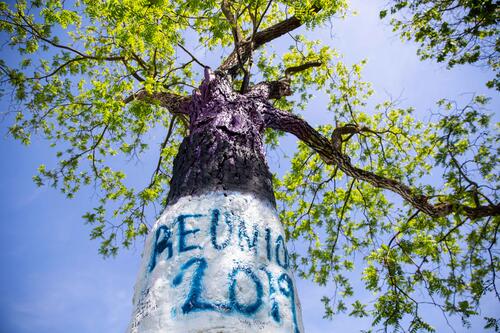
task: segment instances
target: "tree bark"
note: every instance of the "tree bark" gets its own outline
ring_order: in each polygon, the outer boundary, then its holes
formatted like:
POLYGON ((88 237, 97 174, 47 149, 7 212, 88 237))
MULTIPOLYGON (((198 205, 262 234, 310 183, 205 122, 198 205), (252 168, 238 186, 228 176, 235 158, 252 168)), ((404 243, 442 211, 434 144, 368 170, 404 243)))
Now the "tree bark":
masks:
POLYGON ((275 200, 272 185, 272 177, 265 159, 262 135, 264 130, 264 120, 259 108, 261 103, 256 99, 236 93, 222 74, 215 74, 207 70, 207 75, 200 88, 194 95, 188 107, 190 118, 189 136, 184 139, 174 161, 173 174, 168 200, 169 204, 175 203, 180 197, 191 195, 198 195, 216 191, 238 191, 244 193, 251 193, 274 204, 275 200))

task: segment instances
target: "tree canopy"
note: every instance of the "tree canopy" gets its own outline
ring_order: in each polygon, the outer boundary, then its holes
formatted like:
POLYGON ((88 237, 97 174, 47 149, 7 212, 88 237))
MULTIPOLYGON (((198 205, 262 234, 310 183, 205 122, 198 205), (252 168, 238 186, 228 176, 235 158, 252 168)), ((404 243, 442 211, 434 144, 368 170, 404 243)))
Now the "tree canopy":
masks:
MULTIPOLYGON (((8 133, 28 146, 31 135, 41 135, 53 145, 59 164, 50 166, 41 165, 33 181, 60 189, 70 199, 84 186, 93 186, 100 197, 95 208, 83 216, 92 229, 91 238, 101 240, 100 253, 108 257, 149 231, 150 223, 166 204, 173 160, 181 140, 188 130, 189 116, 182 107, 201 82, 206 65, 228 76, 235 91, 245 95, 264 90, 284 121, 276 124, 265 135, 269 149, 276 148, 285 131, 300 139, 287 172, 275 175, 274 184, 281 219, 289 239, 306 243, 306 250, 291 255, 300 276, 321 285, 335 285, 335 296, 323 298, 326 318, 345 312, 354 317, 372 316, 374 328, 416 331, 433 331, 421 314, 422 305, 432 304, 446 315, 459 315, 466 326, 469 318, 477 314, 481 299, 489 294, 500 300, 496 284, 499 267, 497 237, 500 224, 498 198, 498 136, 487 110, 488 97, 474 96, 465 106, 446 99, 438 101, 430 123, 415 118, 413 108, 401 108, 396 101, 387 101, 371 109, 366 101, 374 92, 361 76, 364 62, 347 66, 336 50, 314 38, 314 29, 348 14, 346 0, 287 1, 260 0, 246 1, 164 1, 160 0, 78 1, 42 0, 12 4, 0 3, 0 31, 7 37, 3 49, 19 56, 14 59, 5 57, 0 63, 3 98, 8 98, 16 118, 8 133), (136 159, 153 150, 158 157, 146 184, 129 183, 121 162, 136 159), (329 99, 324 111, 331 114, 332 123, 313 128, 307 122, 307 107, 314 94, 323 94, 329 99), (348 277, 361 256, 364 287, 376 295, 372 303, 360 300, 348 277), (163 138, 159 147, 151 143, 149 133, 162 128, 163 138)), ((446 61, 450 67, 464 63, 485 64, 498 76, 498 12, 491 1, 426 1, 406 2, 395 0, 379 16, 390 16, 396 31, 420 44, 420 57, 446 61)), ((497 330, 500 324, 497 318, 486 318, 485 326, 497 330)), ((498 90, 498 77, 486 84, 498 90)))
POLYGON ((389 12, 396 15, 390 19, 395 31, 399 31, 403 38, 414 41, 420 44, 418 52, 422 59, 435 59, 439 62, 447 62, 448 66, 452 67, 458 64, 476 64, 489 67, 497 75, 486 83, 491 88, 495 87, 500 90, 499 56, 500 46, 498 36, 499 32, 498 25, 500 18, 496 3, 490 0, 482 1, 430 1, 426 0, 410 1, 399 1, 393 1, 389 9, 385 9, 380 12, 380 17, 385 18, 389 12))

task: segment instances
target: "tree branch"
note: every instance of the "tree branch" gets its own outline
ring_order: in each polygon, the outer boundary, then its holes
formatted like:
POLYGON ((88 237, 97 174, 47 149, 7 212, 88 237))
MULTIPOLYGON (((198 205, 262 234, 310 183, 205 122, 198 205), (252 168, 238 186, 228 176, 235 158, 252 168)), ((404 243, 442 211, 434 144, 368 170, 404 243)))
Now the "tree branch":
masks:
MULTIPOLYGON (((228 0, 223 0, 221 5, 221 9, 229 24, 230 24, 234 42, 237 59, 238 63, 238 67, 240 68, 244 75, 240 91, 241 93, 245 92, 248 86, 249 80, 249 70, 246 69, 245 65, 240 53, 240 46, 243 38, 240 27, 237 21, 237 16, 232 11, 228 0)), ((251 52, 248 57, 251 64, 251 52)))
POLYGON ((161 165, 163 160, 163 156, 162 155, 163 151, 167 145, 173 133, 173 129, 174 129, 177 116, 178 115, 173 115, 168 128, 167 134, 164 140, 161 145, 159 157, 156 168, 155 169, 151 177, 151 179, 149 185, 145 188, 152 188, 152 186, 156 183, 157 179, 157 175, 160 173, 161 169, 161 165))
POLYGON ((81 60, 82 60, 86 59, 82 57, 76 57, 67 61, 59 66, 55 69, 49 73, 45 74, 47 75, 39 76, 34 76, 26 79, 29 80, 36 80, 45 79, 50 77, 56 74, 65 67, 69 65, 74 62, 77 62, 81 60))
POLYGON ((444 203, 435 205, 429 202, 429 198, 421 194, 416 190, 396 180, 384 177, 357 167, 352 164, 349 157, 341 152, 338 147, 320 133, 313 128, 305 121, 292 113, 283 111, 266 104, 263 110, 264 117, 267 127, 272 129, 284 131, 292 134, 302 141, 319 154, 325 163, 338 166, 340 170, 349 176, 359 180, 365 181, 376 187, 386 189, 398 194, 410 204, 417 209, 432 217, 443 217, 453 213, 462 214, 472 219, 475 219, 483 217, 500 215, 500 205, 497 204, 485 206, 479 205, 475 207, 468 206, 457 203, 444 203))
POLYGON ((177 45, 192 58, 192 60, 202 67, 204 68, 209 67, 199 61, 190 51, 185 48, 182 44, 178 43, 177 45))
POLYGON ((223 0, 221 4, 221 10, 229 24, 230 24, 234 40, 236 45, 238 45, 242 39, 241 29, 240 28, 237 21, 237 17, 232 11, 228 0, 223 0))
POLYGON ((266 99, 278 99, 285 96, 290 96, 292 93, 290 86, 291 83, 290 76, 313 67, 317 67, 323 64, 319 61, 312 61, 296 66, 290 67, 285 70, 285 78, 279 80, 273 81, 269 81, 261 82, 253 86, 247 94, 248 96, 262 97, 266 99))
POLYGON ((287 78, 292 75, 314 67, 318 67, 322 65, 322 62, 320 61, 312 61, 303 64, 287 68, 285 71, 285 75, 287 78))
POLYGON ((345 210, 350 199, 352 191, 353 186, 355 182, 354 178, 351 182, 351 183, 345 196, 344 202, 341 211, 340 217, 337 223, 336 233, 335 234, 335 238, 331 246, 330 259, 333 260, 333 256, 338 242, 339 236, 340 231, 345 214, 345 210))
POLYGON ((189 115, 189 110, 188 106, 191 100, 191 96, 183 96, 167 92, 154 92, 150 94, 142 89, 137 92, 131 95, 124 99, 125 104, 132 102, 134 100, 138 100, 152 103, 157 102, 161 106, 166 108, 173 114, 178 114, 189 115))
POLYGON ((278 99, 284 96, 289 96, 293 93, 290 88, 290 79, 283 79, 281 80, 271 81, 258 83, 251 88, 246 95, 250 97, 254 96, 257 97, 261 97, 267 99, 278 99))
MULTIPOLYGON (((219 67, 218 70, 222 71, 226 71, 233 76, 237 73, 239 66, 238 55, 242 64, 248 60, 252 52, 252 51, 269 42, 283 35, 300 27, 303 23, 295 16, 284 20, 272 26, 254 34, 252 36, 241 41, 240 46, 231 53, 223 62, 219 67)), ((313 8, 313 12, 318 13, 322 8, 314 6, 313 8)))
POLYGON ((34 37, 39 39, 57 48, 67 50, 76 54, 83 58, 96 60, 107 61, 119 61, 123 59, 123 57, 119 55, 112 55, 103 57, 86 54, 69 46, 65 45, 59 44, 43 36, 36 28, 33 23, 26 18, 21 11, 16 12, 25 23, 25 25, 15 22, 15 18, 10 15, 6 15, 13 21, 9 21, 1 20, 8 24, 14 25, 23 30, 34 37))
POLYGON ((126 58, 125 58, 121 60, 125 66, 130 73, 134 78, 140 82, 144 82, 145 80, 138 74, 138 70, 134 71, 132 67, 129 64, 126 58))

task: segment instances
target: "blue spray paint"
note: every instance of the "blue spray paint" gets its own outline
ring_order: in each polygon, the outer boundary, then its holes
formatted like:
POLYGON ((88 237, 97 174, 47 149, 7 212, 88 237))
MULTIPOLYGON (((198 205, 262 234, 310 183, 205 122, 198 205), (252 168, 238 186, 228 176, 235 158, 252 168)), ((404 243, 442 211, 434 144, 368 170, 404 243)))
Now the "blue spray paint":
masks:
POLYGON ((186 243, 186 236, 190 234, 195 234, 201 230, 197 228, 196 229, 186 230, 185 227, 185 220, 188 218, 198 218, 204 215, 199 214, 185 214, 183 215, 179 215, 177 219, 178 224, 179 223, 178 227, 179 247, 179 253, 180 253, 196 249, 200 249, 202 248, 198 245, 191 245, 187 246, 186 243))
POLYGON ((221 212, 217 209, 212 210, 211 228, 210 226, 211 242, 215 249, 221 250, 227 247, 231 241, 233 229, 233 223, 226 214, 225 219, 227 226, 227 238, 220 244, 217 243, 217 226, 218 228, 221 212))
POLYGON ((186 314, 195 311, 229 311, 229 307, 223 304, 213 303, 203 299, 202 294, 203 289, 202 287, 204 274, 206 269, 208 266, 207 262, 205 258, 193 257, 181 266, 181 270, 173 280, 173 286, 175 287, 179 285, 182 281, 185 271, 193 265, 198 264, 198 266, 193 274, 189 291, 186 300, 181 308, 183 313, 186 314))
POLYGON ((281 320, 279 310, 279 305, 276 299, 276 290, 274 287, 274 279, 271 273, 264 266, 260 269, 265 272, 268 278, 269 286, 269 297, 271 304, 271 309, 270 313, 272 318, 277 322, 279 323, 281 320))
MULTIPOLYGON (((208 300, 203 297, 204 289, 203 279, 208 267, 208 263, 205 257, 193 257, 186 261, 172 281, 174 287, 179 286, 183 281, 186 271, 193 266, 194 271, 190 278, 187 295, 184 302, 181 306, 182 313, 186 314, 198 311, 235 312, 248 316, 253 316, 263 307, 263 284, 258 275, 253 272, 251 268, 239 265, 234 267, 228 278, 228 293, 229 299, 227 303, 216 302, 208 300), (243 274, 254 283, 256 297, 247 304, 238 299, 238 278, 243 274)), ((249 236, 245 221, 238 217, 223 213, 218 209, 212 209, 211 214, 211 219, 209 231, 213 247, 217 250, 224 250, 231 244, 236 223, 238 223, 238 246, 243 250, 258 252, 259 231, 257 225, 253 225, 252 232, 249 236), (219 236, 218 231, 224 234, 219 236), (220 228, 224 229, 223 233, 220 228)), ((293 320, 294 333, 300 333, 296 313, 294 288, 292 280, 287 273, 282 273, 277 279, 265 266, 259 269, 267 274, 269 289, 269 301, 270 307, 269 314, 275 322, 281 323, 280 305, 276 295, 280 293, 290 300, 293 320)), ((170 259, 173 255, 173 229, 161 224, 156 231, 148 269, 151 273, 161 258, 170 259)), ((191 218, 196 219, 206 215, 198 214, 183 214, 174 219, 177 224, 178 248, 179 253, 203 248, 193 239, 189 239, 189 235, 193 236, 199 232, 200 228, 186 229, 186 219, 191 218)), ((277 264, 286 270, 289 266, 289 257, 283 236, 278 235, 273 245, 271 229, 265 228, 266 253, 268 261, 272 261, 273 253, 277 264)), ((249 287, 245 284, 245 288, 252 288, 251 283, 249 287)), ((177 316, 174 310, 172 317, 177 316)))
POLYGON ((152 272, 156 265, 157 261, 157 257, 167 248, 167 254, 166 259, 172 258, 173 254, 173 248, 171 238, 172 232, 166 225, 162 225, 157 228, 155 235, 155 238, 153 244, 153 248, 150 260, 148 267, 148 272, 152 272))
POLYGON ((247 244, 247 246, 249 250, 253 248, 256 255, 257 253, 257 246, 259 233, 256 225, 253 225, 253 238, 251 242, 250 238, 247 233, 245 222, 241 219, 239 225, 238 235, 239 239, 239 245, 241 250, 245 249, 243 242, 243 240, 245 240, 247 244))
POLYGON ((271 232, 270 228, 266 228, 265 231, 266 235, 265 233, 266 246, 267 258, 270 262, 271 260, 271 232))
POLYGON ((298 326, 295 305, 295 297, 293 284, 292 280, 288 274, 286 273, 282 273, 278 279, 278 285, 280 292, 290 300, 293 320, 294 326, 295 328, 294 332, 296 333, 300 333, 300 331, 298 326), (282 287, 282 282, 286 282, 286 289, 283 285, 282 287))
POLYGON ((285 243, 283 237, 279 235, 276 240, 276 247, 275 249, 276 261, 278 265, 285 269, 288 269, 289 265, 288 251, 287 251, 285 243), (282 248, 284 253, 283 257, 284 262, 281 261, 279 253, 280 252, 280 248, 282 248))
POLYGON ((262 304, 263 289, 262 284, 260 280, 257 276, 250 268, 238 266, 233 269, 229 276, 230 281, 229 294, 229 301, 232 308, 238 312, 247 315, 253 315, 258 311, 262 304), (244 273, 251 278, 255 285, 257 296, 255 302, 248 304, 242 304, 238 302, 236 293, 237 281, 236 277, 240 271, 244 273))

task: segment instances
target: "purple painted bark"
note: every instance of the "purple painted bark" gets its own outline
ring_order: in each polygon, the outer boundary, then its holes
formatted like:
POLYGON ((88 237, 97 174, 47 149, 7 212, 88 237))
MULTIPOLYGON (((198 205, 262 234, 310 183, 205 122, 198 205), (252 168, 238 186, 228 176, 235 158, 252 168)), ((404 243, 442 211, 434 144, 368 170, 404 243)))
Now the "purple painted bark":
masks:
POLYGON ((221 72, 213 72, 207 68, 205 72, 205 78, 199 89, 195 91, 188 108, 190 117, 190 125, 189 134, 183 141, 174 162, 173 173, 168 201, 169 205, 175 202, 181 197, 188 195, 197 195, 213 191, 238 191, 244 193, 252 193, 275 204, 271 174, 266 162, 263 144, 263 133, 265 126, 262 109, 264 105, 261 97, 257 94, 242 95, 234 91, 229 82, 221 72))

